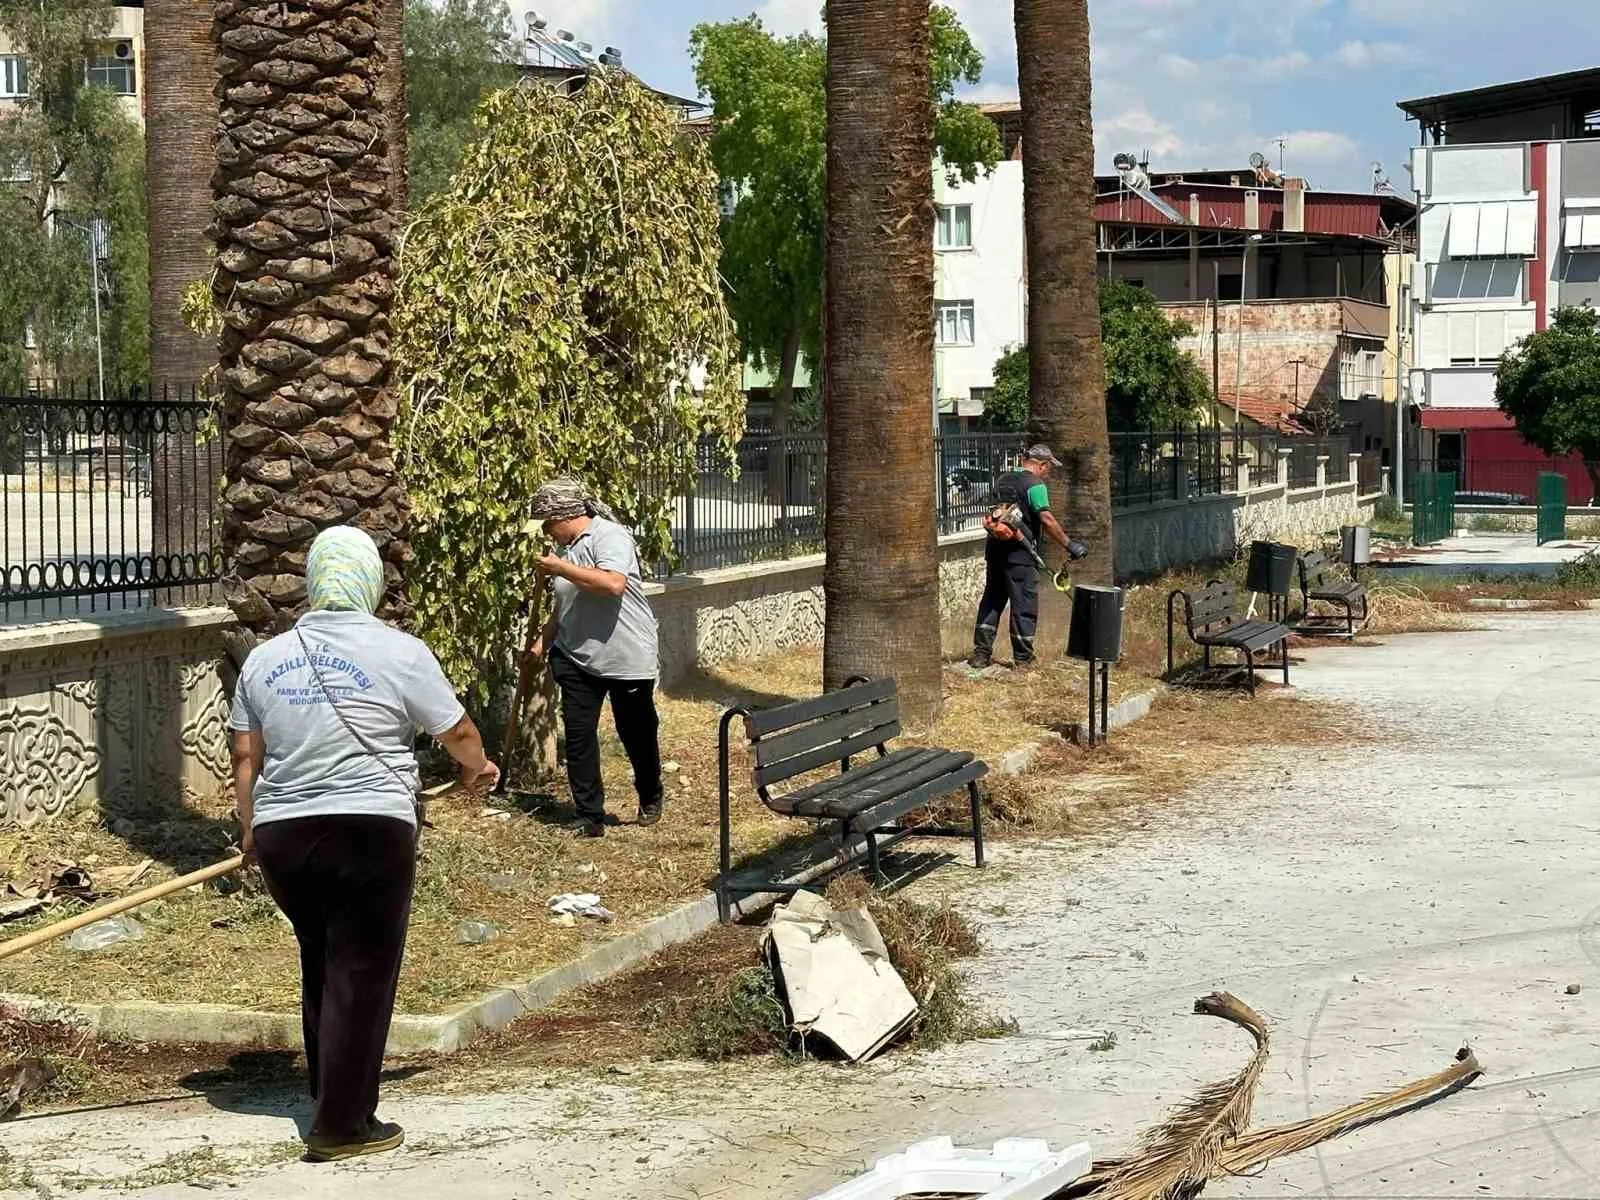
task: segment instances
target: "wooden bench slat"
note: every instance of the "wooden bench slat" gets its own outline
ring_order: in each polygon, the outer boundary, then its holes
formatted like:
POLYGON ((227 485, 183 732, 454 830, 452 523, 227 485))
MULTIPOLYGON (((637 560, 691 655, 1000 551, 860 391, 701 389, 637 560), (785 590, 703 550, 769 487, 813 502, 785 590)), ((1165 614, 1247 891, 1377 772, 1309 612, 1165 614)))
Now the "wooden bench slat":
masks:
POLYGON ((882 803, 860 811, 850 818, 848 824, 854 831, 863 832, 878 828, 941 797, 956 791, 984 777, 988 771, 987 765, 980 761, 974 761, 949 774, 940 777, 882 803))
POLYGON ((882 727, 816 749, 799 754, 770 765, 756 767, 753 772, 753 781, 756 788, 760 789, 875 748, 884 742, 900 734, 899 723, 882 727))
POLYGON ((1191 626, 1196 629, 1230 619, 1236 611, 1236 590, 1232 585, 1217 583, 1190 594, 1188 613, 1191 626))
MULTIPOLYGON (((957 770, 972 761, 973 755, 963 752, 937 750, 928 755, 906 760, 890 770, 875 772, 869 777, 849 786, 833 788, 821 794, 798 802, 795 807, 796 815, 818 817, 844 817, 878 803, 888 801, 909 790, 957 770)), ((847 780, 853 771, 843 776, 847 780)))
POLYGON ((895 681, 891 678, 870 681, 824 694, 818 697, 770 708, 758 709, 745 716, 744 723, 748 734, 754 739, 807 722, 839 714, 867 704, 896 697, 895 681))
POLYGON ((897 700, 891 699, 803 725, 758 740, 754 743, 755 761, 758 766, 768 766, 803 752, 826 746, 875 729, 885 729, 898 726, 900 716, 897 700))

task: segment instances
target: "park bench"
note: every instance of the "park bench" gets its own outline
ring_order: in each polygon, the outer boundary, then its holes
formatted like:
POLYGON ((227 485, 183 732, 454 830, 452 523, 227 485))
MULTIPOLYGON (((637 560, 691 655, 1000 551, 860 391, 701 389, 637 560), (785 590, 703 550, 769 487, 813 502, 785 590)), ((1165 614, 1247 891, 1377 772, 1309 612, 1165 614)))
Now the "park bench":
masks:
MULTIPOLYGON (((1315 601, 1332 605, 1342 610, 1345 626, 1345 636, 1353 637, 1357 629, 1356 611, 1359 606, 1361 625, 1366 623, 1369 613, 1367 590, 1362 584, 1345 578, 1338 572, 1333 562, 1320 552, 1313 551, 1300 556, 1298 560, 1299 584, 1302 596, 1302 620, 1312 620, 1311 604, 1315 601)), ((1303 632, 1330 632, 1326 628, 1302 627, 1303 632)))
MULTIPOLYGON (((1256 690, 1256 658, 1277 647, 1280 653, 1284 684, 1289 684, 1288 627, 1277 622, 1252 619, 1240 615, 1237 589, 1233 584, 1215 579, 1198 591, 1174 590, 1167 599, 1167 675, 1172 678, 1175 672, 1175 645, 1176 611, 1180 599, 1184 612, 1184 622, 1189 638, 1203 649, 1205 671, 1213 672, 1212 651, 1219 648, 1237 650, 1242 654, 1244 671, 1252 696, 1256 690)), ((1241 673, 1236 669, 1229 669, 1229 677, 1241 673)))
POLYGON ((901 733, 897 689, 894 679, 857 679, 819 697, 768 708, 731 707, 722 715, 719 733, 720 869, 716 887, 720 919, 729 921, 735 896, 771 893, 794 894, 800 885, 748 875, 733 877, 731 838, 730 733, 734 721, 741 717, 753 765, 752 784, 762 804, 778 815, 817 822, 836 834, 841 850, 840 866, 849 860, 854 839, 864 840, 873 881, 881 880, 880 851, 908 836, 959 836, 973 839, 976 866, 984 865, 979 781, 989 769, 971 753, 924 747, 889 748, 889 741, 901 733), (969 793, 971 826, 956 830, 904 824, 904 817, 964 788, 969 793), (859 765, 852 760, 869 753, 877 756, 859 765))

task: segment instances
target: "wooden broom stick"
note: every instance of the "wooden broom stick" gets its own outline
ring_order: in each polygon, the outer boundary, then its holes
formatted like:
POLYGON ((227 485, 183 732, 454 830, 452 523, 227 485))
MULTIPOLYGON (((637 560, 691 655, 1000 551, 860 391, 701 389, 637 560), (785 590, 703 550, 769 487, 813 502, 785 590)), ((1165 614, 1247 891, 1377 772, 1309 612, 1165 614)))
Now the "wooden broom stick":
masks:
POLYGON ((164 883, 158 884, 0 944, 0 961, 97 922, 118 915, 197 884, 201 884, 239 870, 245 862, 241 854, 224 861, 164 883))
POLYGON ((521 714, 533 685, 534 668, 533 647, 543 630, 542 609, 548 579, 542 572, 537 572, 535 579, 523 649, 518 665, 518 675, 500 754, 501 775, 495 790, 495 795, 503 795, 508 788, 513 756, 517 748, 521 731, 521 714))

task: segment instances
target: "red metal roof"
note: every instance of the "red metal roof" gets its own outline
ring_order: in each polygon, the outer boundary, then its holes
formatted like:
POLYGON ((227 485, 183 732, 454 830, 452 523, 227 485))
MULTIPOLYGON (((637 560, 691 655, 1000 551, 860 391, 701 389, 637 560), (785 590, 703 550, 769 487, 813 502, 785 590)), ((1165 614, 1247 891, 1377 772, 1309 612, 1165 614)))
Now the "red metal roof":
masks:
MULTIPOLYGON (((1283 192, 1276 189, 1248 189, 1222 185, 1176 182, 1158 185, 1153 191, 1186 217, 1190 211, 1190 197, 1198 197, 1199 215, 1197 227, 1212 229, 1258 229, 1264 231, 1283 231, 1283 192), (1259 197, 1259 224, 1246 226, 1245 191, 1256 190, 1259 197)), ((1386 221, 1390 228, 1415 210, 1408 202, 1392 197, 1354 193, 1306 191, 1304 232, 1317 235, 1380 238, 1387 236, 1386 221)), ((1095 205, 1095 218, 1099 222, 1173 227, 1173 223, 1132 192, 1103 197, 1095 205)))

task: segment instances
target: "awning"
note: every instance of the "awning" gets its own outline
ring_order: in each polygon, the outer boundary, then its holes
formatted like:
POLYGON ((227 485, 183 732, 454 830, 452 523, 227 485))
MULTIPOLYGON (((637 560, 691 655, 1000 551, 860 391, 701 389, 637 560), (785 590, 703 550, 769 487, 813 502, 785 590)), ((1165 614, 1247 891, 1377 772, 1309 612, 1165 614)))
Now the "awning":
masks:
POLYGON ((1530 258, 1535 255, 1537 242, 1537 201, 1529 200, 1434 204, 1422 212, 1419 254, 1423 262, 1431 264, 1450 258, 1530 258))
POLYGON ((1423 428, 1442 430, 1509 429, 1514 428, 1514 424, 1508 416, 1498 408, 1430 408, 1421 409, 1421 424, 1423 428))

